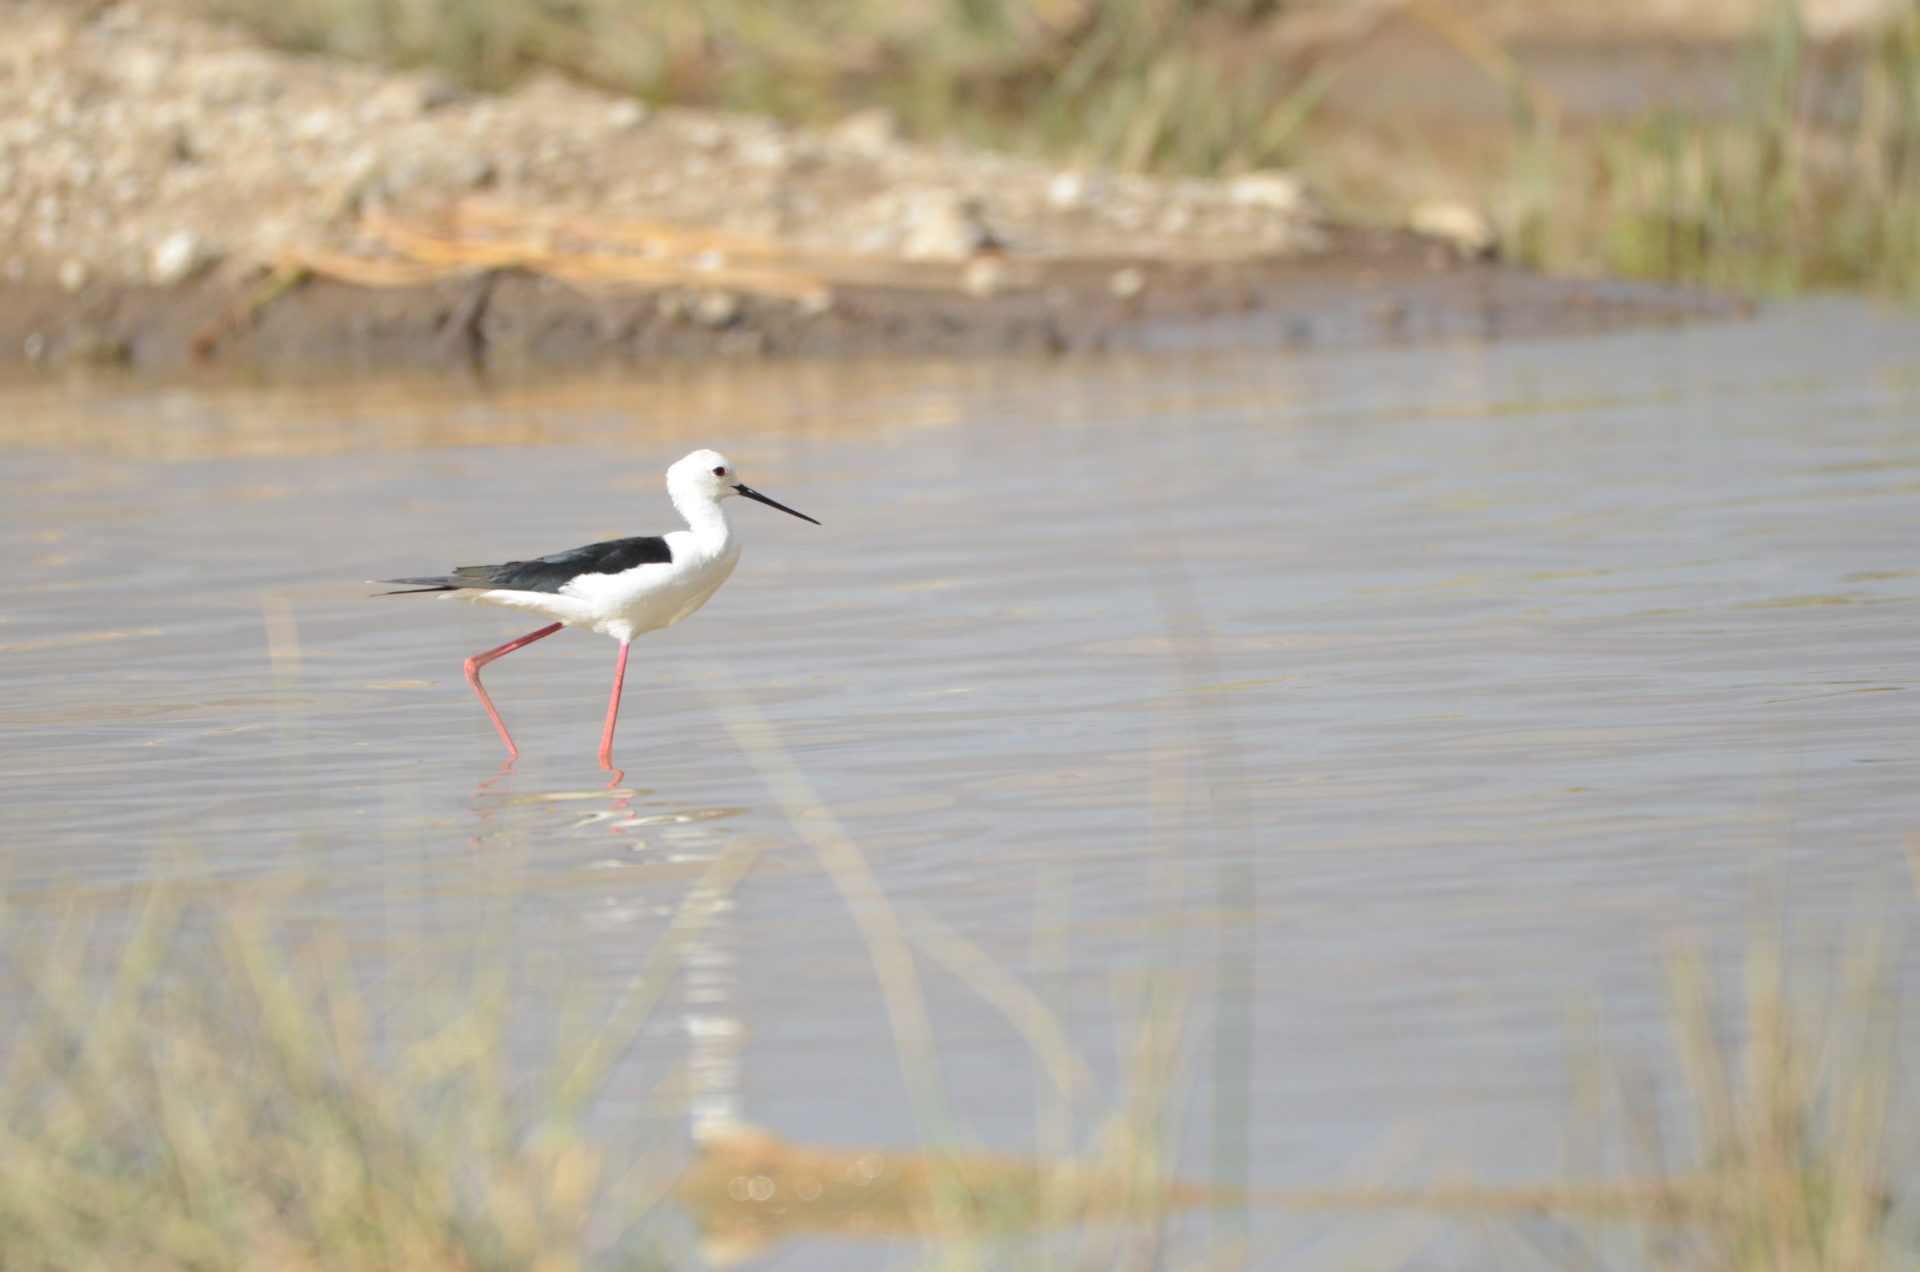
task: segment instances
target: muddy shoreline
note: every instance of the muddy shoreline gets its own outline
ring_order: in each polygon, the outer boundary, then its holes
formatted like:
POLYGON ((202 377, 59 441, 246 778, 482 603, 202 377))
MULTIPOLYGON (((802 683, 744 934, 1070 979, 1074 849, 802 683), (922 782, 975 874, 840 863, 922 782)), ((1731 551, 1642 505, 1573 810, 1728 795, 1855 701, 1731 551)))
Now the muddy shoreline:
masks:
POLYGON ((1737 298, 1660 284, 1547 278, 1489 261, 1459 260, 1427 241, 1403 232, 1339 230, 1312 256, 1227 262, 1090 259, 1037 265, 1027 285, 988 295, 876 286, 839 288, 824 308, 778 298, 679 289, 596 291, 514 270, 496 270, 405 288, 368 288, 314 277, 271 296, 213 279, 165 288, 102 284, 71 294, 55 286, 0 285, 0 368, 97 366, 168 372, 197 364, 288 371, 303 368, 417 369, 441 364, 568 365, 715 358, 969 355, 1153 349, 1294 349, 1580 333, 1744 316, 1751 307, 1737 298))
POLYGON ((432 77, 265 47, 241 30, 133 0, 88 7, 20 0, 14 41, 0 55, 0 369, 119 367, 160 372, 191 367, 402 370, 454 363, 537 366, 704 358, 973 355, 1148 348, 1277 349, 1580 332, 1738 315, 1740 302, 1675 286, 1543 279, 1484 259, 1495 237, 1484 215, 1465 203, 1434 200, 1402 230, 1344 224, 1299 173, 1268 169, 1211 181, 1087 169, 906 138, 886 112, 861 112, 818 130, 765 117, 650 105, 582 85, 537 77, 504 94, 475 93, 432 77))

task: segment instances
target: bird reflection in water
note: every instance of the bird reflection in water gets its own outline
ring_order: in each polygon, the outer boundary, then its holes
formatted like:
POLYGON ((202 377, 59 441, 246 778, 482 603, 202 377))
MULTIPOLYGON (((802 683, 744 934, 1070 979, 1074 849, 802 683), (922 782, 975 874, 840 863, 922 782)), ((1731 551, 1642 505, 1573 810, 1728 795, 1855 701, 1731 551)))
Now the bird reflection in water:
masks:
MULTIPOLYGON (((466 803, 477 827, 469 837, 470 845, 479 847, 509 830, 535 829, 568 833, 602 829, 609 835, 635 837, 659 830, 733 818, 751 811, 745 806, 718 807, 691 805, 670 799, 655 799, 656 789, 626 786, 624 770, 609 770, 606 783, 590 787, 522 791, 514 789, 512 762, 506 763, 498 773, 477 785, 466 803), (558 824, 538 817, 543 813, 559 818, 558 824), (514 811, 521 811, 530 820, 510 817, 514 811)), ((683 831, 666 834, 678 857, 701 852, 712 832, 683 831)), ((637 851, 649 845, 637 842, 628 846, 637 851)))

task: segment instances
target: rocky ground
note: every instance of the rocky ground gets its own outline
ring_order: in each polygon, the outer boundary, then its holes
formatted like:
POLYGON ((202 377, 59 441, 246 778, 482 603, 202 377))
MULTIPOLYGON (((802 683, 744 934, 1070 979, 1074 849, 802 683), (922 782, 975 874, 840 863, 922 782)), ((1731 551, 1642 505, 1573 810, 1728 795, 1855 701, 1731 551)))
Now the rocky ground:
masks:
POLYGON ((434 78, 264 49, 224 27, 130 4, 0 0, 8 35, 0 44, 0 362, 98 362, 164 366, 190 360, 412 362, 441 357, 595 358, 669 355, 1071 349, 1171 341, 1170 328, 1203 321, 1218 339, 1288 342, 1593 326, 1719 311, 1724 302, 1657 288, 1551 287, 1480 260, 1485 230, 1466 208, 1428 208, 1424 235, 1332 226, 1297 179, 1278 171, 1213 182, 1059 170, 1037 162, 903 142, 885 115, 859 115, 820 133, 752 117, 664 109, 549 80, 505 96, 472 95, 434 78), (600 238, 642 221, 718 231, 714 247, 678 255, 655 244, 570 246, 573 272, 543 273, 538 250, 502 258, 463 244, 417 244, 400 253, 374 226, 436 217, 451 207, 486 208, 492 216, 586 219, 600 238), (777 251, 789 282, 756 285, 740 254, 777 251), (581 276, 580 260, 614 262, 621 277, 581 276))

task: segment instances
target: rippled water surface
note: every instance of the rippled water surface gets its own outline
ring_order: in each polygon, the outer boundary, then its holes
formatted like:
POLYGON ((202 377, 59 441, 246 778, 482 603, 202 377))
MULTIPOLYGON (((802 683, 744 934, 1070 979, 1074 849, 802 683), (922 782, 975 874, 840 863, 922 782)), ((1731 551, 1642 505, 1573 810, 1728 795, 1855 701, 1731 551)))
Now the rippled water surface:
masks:
MULTIPOLYGON (((1178 972, 1194 1026, 1185 1161, 1204 1175, 1243 1133, 1254 1179, 1281 1186, 1327 1180, 1407 1133, 1501 1178, 1557 1169, 1572 1015, 1597 1003, 1610 1037, 1653 1039, 1661 1026, 1660 956, 1676 932, 1738 937, 1771 906, 1835 928, 1912 896, 1900 839, 1920 829, 1920 322, 1818 303, 1737 325, 1556 342, 1264 358, 726 367, 547 385, 39 386, 8 391, 0 427, 0 717, 6 877, 14 908, 116 907, 156 877, 225 892, 296 873, 359 948, 423 959, 470 944, 478 915, 576 987, 621 984, 704 867, 731 845, 761 856, 704 947, 691 1014, 740 1023, 744 1046, 692 1044, 716 1103, 803 1142, 915 1143, 895 1042, 863 937, 816 847, 842 828, 920 949, 946 1079, 972 1141, 1029 1151, 1039 1116, 1031 1050, 982 964, 1037 988, 1109 1086, 1141 973, 1178 972), (819 528, 743 504, 744 563, 702 614, 634 646, 614 789, 593 760, 614 645, 571 631, 494 665, 488 682, 526 753, 514 772, 461 678, 461 659, 535 625, 518 616, 419 597, 373 597, 363 582, 669 528, 660 470, 699 443, 724 448, 752 484, 822 520, 819 528)), ((689 1047, 678 1016, 655 1031, 662 1055, 689 1047)), ((798 1246, 777 1260, 842 1265, 798 1246)))

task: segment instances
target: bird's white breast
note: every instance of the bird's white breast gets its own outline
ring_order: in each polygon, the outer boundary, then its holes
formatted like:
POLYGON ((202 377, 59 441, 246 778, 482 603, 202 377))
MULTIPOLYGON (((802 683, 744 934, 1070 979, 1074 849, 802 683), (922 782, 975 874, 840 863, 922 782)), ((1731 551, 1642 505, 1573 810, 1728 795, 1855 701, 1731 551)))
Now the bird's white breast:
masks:
POLYGON ((591 628, 623 640, 676 623, 697 611, 729 577, 739 558, 736 544, 720 544, 717 551, 687 531, 665 535, 674 559, 668 563, 650 563, 617 574, 583 575, 568 582, 559 593, 581 603, 592 612, 591 628))

